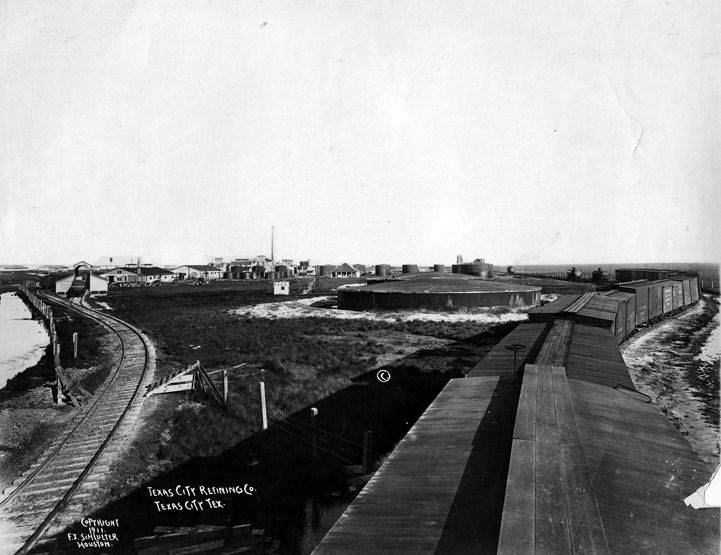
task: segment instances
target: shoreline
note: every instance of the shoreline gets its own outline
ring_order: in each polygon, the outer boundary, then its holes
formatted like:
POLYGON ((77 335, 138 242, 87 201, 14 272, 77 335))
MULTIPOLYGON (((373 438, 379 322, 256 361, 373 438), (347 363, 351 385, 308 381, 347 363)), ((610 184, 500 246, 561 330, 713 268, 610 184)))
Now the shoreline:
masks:
MULTIPOLYGON (((69 405, 56 405, 50 384, 55 378, 54 363, 51 344, 47 344, 39 361, 14 375, 0 392, 0 490, 5 488, 34 462, 74 416, 78 409, 69 405)), ((61 360, 66 371, 77 379, 82 386, 92 392, 107 374, 108 358, 113 352, 111 344, 107 342, 105 331, 93 324, 68 315, 58 309, 57 329, 61 347, 61 360), (72 358, 72 331, 80 330, 81 344, 77 361, 72 358)), ((35 319, 38 313, 31 308, 31 315, 35 319)))
POLYGON ((638 390, 650 396, 655 404, 689 442, 693 450, 706 462, 717 464, 720 450, 720 438, 718 422, 718 393, 719 387, 718 352, 711 360, 701 361, 698 355, 707 348, 708 342, 718 327, 719 307, 713 297, 703 297, 698 306, 687 314, 664 323, 649 332, 633 338, 621 347, 621 352, 632 379, 638 390))
MULTIPOLYGON (((32 357, 26 356, 26 363, 35 360, 27 365, 7 379, 6 383, 0 389, 0 401, 4 400, 6 392, 15 392, 31 388, 27 384, 28 380, 37 377, 40 369, 48 366, 48 361, 44 359, 50 355, 51 343, 46 326, 36 309, 21 295, 14 291, 15 295, 27 310, 29 319, 38 322, 45 335, 43 340, 44 345, 37 345, 40 355, 37 357, 32 357)), ((0 292, 1 296, 10 291, 0 292)))

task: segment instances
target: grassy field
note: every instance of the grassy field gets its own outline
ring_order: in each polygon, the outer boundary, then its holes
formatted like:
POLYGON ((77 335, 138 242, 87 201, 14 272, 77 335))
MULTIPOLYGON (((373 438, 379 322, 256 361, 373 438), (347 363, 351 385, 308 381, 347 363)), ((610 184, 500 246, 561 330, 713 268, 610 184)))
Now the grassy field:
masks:
POLYGON ((490 328, 478 323, 384 322, 331 319, 265 319, 234 316, 229 311, 240 306, 278 300, 264 291, 224 290, 198 287, 189 290, 154 288, 110 294, 105 300, 119 317, 127 319, 146 331, 157 343, 159 373, 166 373, 199 359, 208 371, 248 363, 242 368, 229 371, 230 411, 177 394, 153 397, 148 402, 151 414, 139 436, 110 473, 113 496, 123 498, 98 514, 119 516, 134 515, 132 528, 126 531, 127 538, 152 531, 154 525, 177 525, 197 522, 197 516, 155 512, 142 484, 162 486, 210 480, 218 486, 241 478, 257 487, 259 496, 241 502, 229 500, 231 508, 202 522, 250 521, 283 541, 283 553, 296 553, 303 526, 302 512, 307 500, 323 494, 337 495, 348 490, 349 478, 343 467, 361 464, 364 433, 372 430, 371 461, 377 464, 396 444, 450 378, 464 375, 514 324, 490 328), (258 380, 265 381, 271 428, 259 434, 260 416, 258 380), (316 453, 312 448, 311 406, 318 408, 316 453), (382 385, 374 375, 380 366, 391 371, 391 381, 382 385))

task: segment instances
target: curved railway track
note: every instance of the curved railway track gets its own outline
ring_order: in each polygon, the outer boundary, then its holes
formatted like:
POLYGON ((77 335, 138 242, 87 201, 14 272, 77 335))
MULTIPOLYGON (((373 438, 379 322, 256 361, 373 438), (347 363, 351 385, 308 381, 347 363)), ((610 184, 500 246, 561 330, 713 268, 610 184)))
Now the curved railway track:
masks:
POLYGON ((27 553, 38 543, 50 539, 66 525, 82 515, 83 502, 94 495, 108 469, 109 458, 120 445, 118 439, 137 419, 142 403, 143 384, 149 381, 151 350, 144 336, 138 329, 114 316, 52 296, 42 295, 45 301, 76 311, 100 324, 113 334, 117 357, 108 376, 87 404, 83 406, 72 421, 39 458, 0 498, 0 553, 27 553))

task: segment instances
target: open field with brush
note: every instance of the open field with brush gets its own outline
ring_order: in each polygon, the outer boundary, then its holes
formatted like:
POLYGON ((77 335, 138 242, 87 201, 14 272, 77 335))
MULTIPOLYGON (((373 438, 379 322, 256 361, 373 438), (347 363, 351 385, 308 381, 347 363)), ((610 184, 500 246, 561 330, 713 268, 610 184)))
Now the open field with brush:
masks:
MULTIPOLYGON (((192 483, 212 474, 215 484, 247 477, 260 492, 252 502, 236 503, 216 519, 243 519, 268 530, 270 534, 283 541, 285 553, 295 553, 303 535, 302 513, 309 500, 324 495, 347 495, 350 477, 343 467, 361 465, 364 435, 369 430, 373 435, 369 459, 374 466, 392 449, 449 379, 461 376, 516 324, 511 323, 343 320, 335 318, 263 318, 234 314, 231 310, 280 300, 263 291, 225 291, 199 287, 184 291, 156 293, 152 290, 113 293, 104 300, 118 316, 138 325, 156 342, 159 376, 198 360, 209 371, 247 364, 229 372, 229 410, 187 398, 181 393, 148 398, 144 429, 110 473, 113 496, 123 498, 97 514, 143 514, 148 518, 135 518, 131 535, 146 533, 155 525, 180 525, 185 516, 156 513, 141 484, 192 483), (258 380, 265 381, 270 429, 261 433, 258 380), (318 407, 316 454, 311 447, 310 406, 318 407), (390 382, 381 384, 375 377, 378 367, 390 370, 390 382)), ((212 375, 218 385, 220 374, 212 375)))

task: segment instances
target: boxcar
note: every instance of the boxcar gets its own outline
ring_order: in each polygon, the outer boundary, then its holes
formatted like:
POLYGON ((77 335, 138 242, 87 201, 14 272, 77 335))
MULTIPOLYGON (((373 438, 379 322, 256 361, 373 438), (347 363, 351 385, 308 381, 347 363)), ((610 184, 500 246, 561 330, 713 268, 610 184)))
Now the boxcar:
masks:
POLYGON ((663 312, 662 305, 663 307, 663 289, 662 282, 651 282, 649 286, 648 315, 648 321, 650 322, 658 318, 663 312))
POLYGON ((614 298, 617 304, 615 314, 615 321, 613 331, 617 345, 621 343, 626 335, 625 325, 626 319, 626 303, 623 299, 614 298))
POLYGON ((691 278, 691 298, 693 303, 697 302, 700 298, 698 277, 695 276, 691 278))
POLYGON ((682 294, 682 300, 683 306, 687 306, 691 304, 690 291, 690 279, 686 277, 675 279, 681 284, 682 294))
POLYGON ((682 282, 675 280, 671 281, 672 293, 672 299, 673 309, 677 309, 683 307, 683 289, 682 282))
POLYGON ((616 291, 605 294, 610 298, 615 300, 618 304, 615 322, 615 338, 619 344, 624 338, 632 333, 636 326, 636 295, 630 292, 616 291))
MULTIPOLYGON (((618 302, 608 296, 596 294, 590 297, 586 303, 578 311, 573 313, 573 319, 578 322, 594 326, 609 328, 615 337, 617 334, 617 322, 619 322, 618 311, 618 302)), ((620 320, 622 328, 619 332, 623 333, 623 320, 620 320)))
POLYGON ((636 296, 632 294, 627 294, 628 298, 626 306, 626 321, 625 332, 626 336, 630 335, 636 327, 636 296))
POLYGON ((638 327, 647 323, 649 319, 649 295, 650 287, 648 281, 643 280, 641 281, 633 282, 619 285, 619 290, 628 293, 634 294, 635 310, 635 323, 634 327, 638 327))
POLYGON ((662 287, 662 314, 664 315, 671 312, 673 309, 673 290, 672 283, 668 282, 663 282, 662 287))

